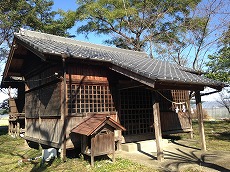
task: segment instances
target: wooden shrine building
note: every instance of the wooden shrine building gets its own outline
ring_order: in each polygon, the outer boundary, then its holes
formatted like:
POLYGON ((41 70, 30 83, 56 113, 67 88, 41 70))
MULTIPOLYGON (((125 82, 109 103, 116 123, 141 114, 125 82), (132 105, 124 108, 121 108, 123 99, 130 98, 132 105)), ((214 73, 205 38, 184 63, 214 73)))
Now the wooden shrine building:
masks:
POLYGON ((134 135, 140 135, 142 136, 150 134, 156 138, 158 157, 159 160, 163 159, 162 137, 162 133, 191 132, 192 130, 190 116, 189 97, 189 93, 194 92, 198 109, 202 149, 206 149, 202 116, 202 110, 200 92, 207 86, 220 90, 225 86, 221 83, 204 77, 193 70, 163 61, 148 58, 147 54, 143 52, 138 52, 87 43, 48 34, 25 30, 21 30, 20 32, 15 34, 10 52, 3 75, 2 87, 7 87, 18 88, 24 92, 22 96, 25 110, 25 139, 29 142, 36 143, 46 147, 60 148, 64 159, 67 148, 80 147, 81 138, 70 132, 77 126, 93 114, 106 114, 111 117, 127 130, 121 133, 124 138, 134 135))

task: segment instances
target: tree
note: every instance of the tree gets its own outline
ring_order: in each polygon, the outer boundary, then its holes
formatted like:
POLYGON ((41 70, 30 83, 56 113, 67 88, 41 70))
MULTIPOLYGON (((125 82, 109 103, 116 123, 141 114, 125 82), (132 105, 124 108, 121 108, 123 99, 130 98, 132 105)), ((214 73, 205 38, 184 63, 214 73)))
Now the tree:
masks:
POLYGON ((161 43, 156 46, 158 46, 157 50, 159 57, 175 62, 180 65, 185 65, 191 67, 196 70, 201 71, 208 59, 208 54, 212 53, 216 50, 218 43, 223 37, 222 33, 228 29, 230 17, 229 12, 229 5, 228 1, 222 0, 209 0, 206 1, 202 0, 190 14, 187 18, 191 18, 191 20, 185 21, 182 27, 186 32, 179 32, 179 37, 178 35, 180 41, 175 40, 172 36, 167 39, 172 40, 163 44, 161 43))
POLYGON ((3 100, 0 104, 0 109, 3 109, 2 114, 7 114, 9 110, 9 101, 10 100, 7 99, 3 100))
POLYGON ((223 82, 230 83, 230 25, 229 28, 227 32, 222 35, 224 35, 224 39, 222 41, 222 46, 221 44, 220 49, 217 53, 208 56, 209 60, 210 61, 206 64, 207 66, 208 67, 206 76, 212 79, 218 80, 223 82))
MULTIPOLYGON (((216 53, 212 55, 209 55, 208 57, 210 61, 206 64, 207 66, 208 67, 206 76, 212 79, 218 80, 230 84, 230 25, 228 31, 223 34, 223 38, 221 41, 220 50, 216 53)), ((226 87, 223 91, 219 93, 220 100, 219 98, 217 101, 218 103, 222 105, 228 110, 228 111, 230 115, 230 88, 228 87, 226 87)))
POLYGON ((217 100, 217 102, 227 109, 229 114, 230 114, 230 88, 227 88, 223 89, 223 91, 219 93, 220 98, 221 99, 217 100))
POLYGON ((178 32, 183 30, 178 28, 186 21, 191 19, 186 18, 201 0, 168 0, 164 1, 160 0, 147 0, 141 1, 133 0, 131 1, 125 0, 77 0, 78 7, 76 11, 77 20, 82 21, 86 21, 86 23, 78 28, 77 32, 87 34, 93 32, 97 34, 106 34, 112 36, 104 42, 114 45, 118 47, 140 51, 148 51, 151 57, 153 55, 153 44, 156 43, 169 42, 168 37, 174 38, 174 41, 180 42, 178 32))
POLYGON ((11 42, 13 37, 13 33, 17 31, 21 28, 25 28, 38 31, 64 36, 68 36, 69 34, 66 30, 74 25, 74 21, 67 20, 66 17, 71 18, 70 16, 75 14, 69 12, 65 13, 62 11, 57 12, 50 10, 53 5, 53 0, 7 0, 5 1, 0 1, 0 56, 1 60, 5 59, 8 53, 9 47, 11 46, 11 42), (56 18, 58 14, 59 18, 57 20, 56 18))

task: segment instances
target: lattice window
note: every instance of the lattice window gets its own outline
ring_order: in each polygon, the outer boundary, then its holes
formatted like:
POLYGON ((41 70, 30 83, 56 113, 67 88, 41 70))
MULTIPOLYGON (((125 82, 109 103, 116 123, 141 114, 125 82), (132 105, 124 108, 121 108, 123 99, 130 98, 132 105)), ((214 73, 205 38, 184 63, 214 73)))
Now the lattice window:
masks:
POLYGON ((140 88, 133 88, 135 89, 124 90, 120 91, 120 99, 121 107, 120 111, 121 117, 121 123, 126 129, 126 130, 123 135, 133 134, 137 134, 148 133, 152 132, 153 117, 153 113, 151 95, 151 91, 146 89, 140 88))
POLYGON ((172 104, 174 110, 178 111, 179 112, 184 112, 188 111, 189 95, 189 91, 185 90, 172 90, 172 97, 174 102, 177 102, 172 104))
POLYGON ((112 96, 108 85, 83 85, 71 84, 71 88, 69 84, 68 87, 68 113, 74 115, 79 115, 90 112, 110 112, 115 111, 115 109, 112 96))

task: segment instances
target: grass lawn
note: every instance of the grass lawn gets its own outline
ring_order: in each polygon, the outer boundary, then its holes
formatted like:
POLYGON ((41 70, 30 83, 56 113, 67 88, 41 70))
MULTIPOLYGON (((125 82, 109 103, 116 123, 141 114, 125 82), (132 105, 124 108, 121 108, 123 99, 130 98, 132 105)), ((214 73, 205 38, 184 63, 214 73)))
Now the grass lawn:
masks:
MULTIPOLYGON (((88 161, 86 161, 81 158, 67 158, 66 162, 63 164, 59 158, 55 159, 52 163, 47 163, 41 164, 40 159, 29 162, 19 163, 18 164, 19 160, 26 158, 31 158, 36 157, 41 155, 41 150, 37 150, 28 148, 25 144, 23 139, 19 138, 13 138, 7 135, 7 127, 3 128, 5 129, 0 128, 0 171, 53 171, 57 172, 62 171, 77 171, 100 172, 132 172, 143 171, 141 172, 158 171, 131 161, 121 158, 116 158, 116 162, 112 164, 110 160, 101 160, 95 162, 95 167, 91 167, 88 161)), ((204 122, 205 127, 206 137, 207 146, 208 150, 230 150, 230 122, 224 121, 213 121, 209 122, 204 122)), ((194 140, 199 140, 198 130, 198 126, 197 122, 194 122, 194 140)), ((188 134, 181 134, 176 138, 188 139, 188 134)), ((188 143, 192 146, 200 147, 199 141, 188 143)))
POLYGON ((152 169, 136 163, 134 163, 128 160, 120 158, 116 158, 115 164, 108 160, 95 161, 95 167, 91 167, 88 161, 86 161, 81 158, 67 158, 67 161, 63 164, 59 158, 55 159, 52 163, 47 163, 41 164, 40 159, 35 161, 20 163, 19 162, 21 159, 37 157, 41 155, 41 150, 37 150, 28 148, 25 144, 24 140, 20 138, 13 138, 7 135, 7 128, 5 127, 4 129, 0 128, 0 171, 16 171, 20 172, 35 171, 53 171, 57 172, 62 171, 70 172, 74 171, 83 172, 89 171, 88 172, 132 172, 140 171, 144 172, 155 171, 157 170, 152 169))
MULTIPOLYGON (((230 149, 230 121, 206 121, 204 122, 205 136, 206 140, 207 150, 210 150, 215 151, 213 150, 229 151, 230 149)), ((198 148, 202 147, 200 145, 200 138, 198 130, 198 122, 194 120, 193 125, 194 135, 194 139, 192 140, 197 140, 197 142, 188 142, 189 145, 187 146, 193 146, 198 148)), ((189 139, 189 138, 188 134, 181 134, 177 135, 179 139, 183 140, 184 139, 189 139)))

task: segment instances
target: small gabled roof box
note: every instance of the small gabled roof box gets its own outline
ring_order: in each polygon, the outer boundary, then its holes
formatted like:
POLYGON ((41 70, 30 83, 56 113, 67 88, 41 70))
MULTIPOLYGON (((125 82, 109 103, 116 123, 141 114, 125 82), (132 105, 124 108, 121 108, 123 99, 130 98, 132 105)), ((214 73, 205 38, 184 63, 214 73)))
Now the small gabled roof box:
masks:
POLYGON ((88 136, 93 134, 100 129, 106 124, 110 125, 112 127, 116 130, 121 130, 125 131, 126 129, 121 125, 114 120, 107 114, 95 114, 90 117, 86 119, 81 123, 70 131, 79 134, 88 136))

